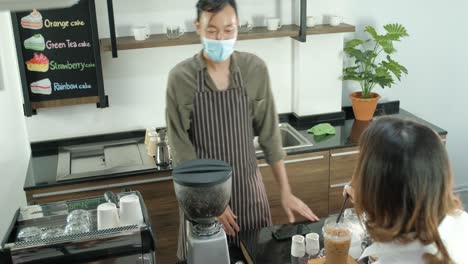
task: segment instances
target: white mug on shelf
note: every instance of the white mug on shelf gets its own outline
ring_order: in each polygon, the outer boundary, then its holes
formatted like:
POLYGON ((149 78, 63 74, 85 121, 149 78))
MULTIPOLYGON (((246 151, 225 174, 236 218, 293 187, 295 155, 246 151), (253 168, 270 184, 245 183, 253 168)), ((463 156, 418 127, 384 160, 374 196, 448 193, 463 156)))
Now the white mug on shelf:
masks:
POLYGON ((126 195, 120 198, 119 204, 120 222, 120 226, 136 225, 140 225, 144 223, 142 212, 138 195, 130 194, 131 195, 126 195))
POLYGON ((317 18, 314 16, 310 16, 308 17, 307 18, 307 27, 314 27, 317 23, 317 18))
POLYGON ((342 23, 343 19, 343 17, 334 15, 332 16, 330 16, 330 25, 333 26, 338 26, 342 23))
POLYGON ((97 224, 98 230, 110 229, 111 228, 116 228, 120 226, 119 219, 118 211, 116 205, 116 204, 109 202, 101 204, 97 206, 97 224))
POLYGON ((143 41, 149 38, 150 34, 149 33, 149 28, 146 26, 137 26, 132 28, 132 31, 134 35, 135 40, 138 41, 143 41))
POLYGON ((281 28, 283 26, 280 23, 280 19, 278 18, 271 18, 267 19, 267 29, 271 31, 275 31, 281 28))

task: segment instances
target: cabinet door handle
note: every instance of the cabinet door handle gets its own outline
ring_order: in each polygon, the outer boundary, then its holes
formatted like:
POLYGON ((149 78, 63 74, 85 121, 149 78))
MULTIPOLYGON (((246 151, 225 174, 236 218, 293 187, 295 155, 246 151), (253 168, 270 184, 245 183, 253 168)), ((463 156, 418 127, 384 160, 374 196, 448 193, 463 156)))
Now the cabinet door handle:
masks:
POLYGON ((350 183, 348 182, 343 182, 345 183, 341 183, 330 185, 330 188, 336 188, 343 187, 348 184, 350 183))
MULTIPOLYGON (((294 159, 289 160, 285 160, 284 163, 287 164, 296 163, 306 161, 319 160, 324 158, 324 156, 322 155, 318 156, 304 158, 294 159)), ((258 166, 259 168, 264 167, 266 167, 270 165, 267 163, 260 163, 262 164, 258 164, 258 166)))
POLYGON ((345 152, 335 153, 331 154, 332 157, 345 156, 350 155, 359 154, 359 150, 352 150, 354 151, 349 151, 345 152))

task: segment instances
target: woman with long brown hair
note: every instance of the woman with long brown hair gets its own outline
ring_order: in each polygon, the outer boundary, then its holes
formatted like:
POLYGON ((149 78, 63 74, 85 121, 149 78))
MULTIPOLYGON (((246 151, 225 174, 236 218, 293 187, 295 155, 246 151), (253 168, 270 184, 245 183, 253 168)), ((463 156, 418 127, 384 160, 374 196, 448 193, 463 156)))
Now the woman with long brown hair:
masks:
POLYGON ((438 135, 431 129, 416 122, 389 117, 382 117, 373 122, 360 138, 360 155, 352 182, 353 188, 348 187, 344 190, 352 196, 355 208, 359 216, 364 219, 367 230, 374 243, 366 249, 361 257, 374 256, 378 258, 378 264, 417 263, 468 263, 468 214, 462 210, 461 202, 452 192, 453 178, 446 150, 438 135))

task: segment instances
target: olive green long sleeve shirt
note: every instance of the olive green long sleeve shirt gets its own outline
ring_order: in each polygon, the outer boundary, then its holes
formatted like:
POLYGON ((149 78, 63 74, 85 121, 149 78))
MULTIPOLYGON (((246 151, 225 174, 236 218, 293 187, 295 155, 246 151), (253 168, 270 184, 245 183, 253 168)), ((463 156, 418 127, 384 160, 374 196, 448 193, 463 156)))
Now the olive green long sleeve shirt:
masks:
MULTIPOLYGON (((232 56, 230 66, 231 77, 229 89, 235 87, 233 79, 233 75, 236 71, 240 71, 249 102, 251 115, 253 118, 253 127, 254 135, 258 137, 259 144, 264 152, 267 161, 270 165, 284 158, 285 154, 282 145, 278 123, 278 117, 271 88, 270 80, 266 64, 258 56, 248 53, 235 51, 232 56)), ((171 146, 173 161, 175 165, 187 160, 192 160, 197 158, 195 149, 190 139, 189 134, 191 118, 191 114, 193 110, 193 101, 197 88, 197 73, 200 69, 204 69, 205 79, 206 86, 213 91, 218 91, 206 69, 206 63, 201 52, 200 53, 176 65, 169 73, 167 88, 166 105, 166 119, 168 134, 169 145, 171 146)))

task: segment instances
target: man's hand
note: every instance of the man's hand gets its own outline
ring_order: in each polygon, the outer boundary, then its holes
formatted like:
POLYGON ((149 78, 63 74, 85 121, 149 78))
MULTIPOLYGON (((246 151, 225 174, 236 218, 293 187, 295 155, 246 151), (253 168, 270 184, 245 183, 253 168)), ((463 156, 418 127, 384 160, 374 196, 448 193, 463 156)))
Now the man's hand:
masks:
POLYGON ((349 186, 348 184, 344 186, 343 192, 343 196, 346 197, 346 195, 349 195, 350 196, 350 200, 354 203, 354 189, 350 184, 349 186))
POLYGON ((225 231, 227 235, 235 237, 236 235, 240 230, 240 229, 236 221, 237 220, 237 216, 233 213, 230 207, 228 206, 223 213, 223 214, 218 217, 217 220, 222 224, 225 231))
POLYGON ((282 205, 288 217, 290 223, 293 223, 295 221, 294 212, 295 212, 301 215, 310 221, 319 221, 319 219, 305 203, 295 196, 290 192, 286 192, 281 194, 281 199, 282 205))

